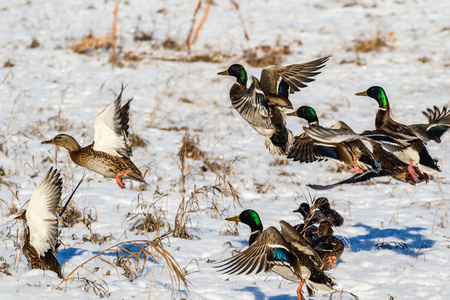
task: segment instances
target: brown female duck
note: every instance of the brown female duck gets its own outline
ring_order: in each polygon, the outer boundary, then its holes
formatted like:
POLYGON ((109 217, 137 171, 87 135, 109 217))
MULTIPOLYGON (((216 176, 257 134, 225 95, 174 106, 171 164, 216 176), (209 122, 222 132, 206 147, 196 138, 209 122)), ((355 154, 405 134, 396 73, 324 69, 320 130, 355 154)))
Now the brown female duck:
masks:
POLYGON ((57 208, 61 200, 62 188, 62 181, 59 170, 50 169, 34 190, 27 208, 18 216, 14 219, 20 219, 24 221, 25 226, 22 243, 22 251, 32 269, 41 269, 54 271, 62 279, 61 267, 54 253, 57 252, 58 235, 58 225, 59 219, 57 213, 57 208))
POLYGON ((344 245, 343 241, 333 235, 333 231, 331 223, 326 221, 319 224, 319 233, 321 237, 313 241, 311 245, 313 248, 321 258, 322 262, 319 268, 322 270, 327 270, 335 267, 336 261, 338 261, 342 254, 344 250, 344 245))
POLYGON ((66 148, 73 162, 81 166, 110 178, 116 178, 117 185, 121 188, 125 187, 122 178, 146 183, 141 173, 131 160, 132 153, 132 149, 128 139, 128 131, 129 111, 131 99, 128 100, 126 104, 121 107, 121 99, 124 88, 123 86, 117 99, 96 116, 94 123, 94 142, 90 145, 82 148, 74 138, 66 134, 59 134, 51 140, 42 142, 42 144, 52 144, 66 148))

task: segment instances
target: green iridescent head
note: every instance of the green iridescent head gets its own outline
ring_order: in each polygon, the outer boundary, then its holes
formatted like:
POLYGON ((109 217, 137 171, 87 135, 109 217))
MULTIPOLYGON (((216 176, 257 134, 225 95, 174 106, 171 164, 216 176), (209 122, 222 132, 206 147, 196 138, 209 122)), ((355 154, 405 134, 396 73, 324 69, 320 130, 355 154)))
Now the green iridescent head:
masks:
POLYGON ((286 114, 289 116, 297 116, 304 119, 309 123, 318 122, 318 118, 316 113, 314 109, 312 107, 308 106, 301 106, 294 112, 286 114))
POLYGON ((233 64, 226 70, 222 72, 216 73, 219 75, 227 75, 231 76, 236 77, 238 83, 242 85, 246 85, 248 77, 245 69, 242 65, 238 64, 233 64))
POLYGON ((227 221, 232 221, 244 223, 250 227, 252 232, 259 230, 263 231, 263 226, 259 216, 257 212, 253 210, 249 209, 248 209, 246 210, 245 210, 238 216, 230 218, 226 218, 227 221))
POLYGON ((356 93, 356 95, 361 96, 368 96, 374 99, 378 102, 379 106, 379 108, 385 109, 385 110, 389 109, 389 104, 387 96, 383 88, 378 86, 373 86, 364 92, 356 93))

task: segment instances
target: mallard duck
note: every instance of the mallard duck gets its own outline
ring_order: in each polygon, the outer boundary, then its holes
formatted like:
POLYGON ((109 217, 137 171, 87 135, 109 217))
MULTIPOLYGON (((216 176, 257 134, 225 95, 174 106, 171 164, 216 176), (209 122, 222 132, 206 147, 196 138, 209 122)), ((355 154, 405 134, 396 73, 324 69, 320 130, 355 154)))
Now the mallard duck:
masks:
POLYGON ((304 202, 305 203, 301 203, 297 209, 292 212, 297 212, 301 214, 304 220, 305 224, 310 225, 316 224, 326 220, 326 218, 324 214, 320 211, 319 211, 312 209, 308 203, 304 202))
POLYGON ((292 212, 297 212, 301 214, 303 219, 303 223, 295 225, 294 227, 300 234, 302 236, 306 239, 308 243, 311 243, 318 233, 318 227, 313 224, 315 224, 325 220, 325 216, 319 211, 312 213, 310 207, 308 203, 301 203, 297 209, 292 212))
POLYGON ((63 147, 67 149, 73 162, 81 166, 110 178, 116 178, 117 185, 121 188, 126 188, 121 178, 135 180, 147 184, 141 173, 131 160, 132 153, 132 149, 128 139, 128 125, 129 117, 128 117, 131 99, 128 100, 126 104, 121 107, 121 99, 124 88, 123 86, 120 93, 115 101, 97 115, 94 122, 94 142, 90 145, 82 148, 74 138, 66 134, 59 134, 49 141, 43 141, 42 144, 52 144, 63 147))
POLYGON ((373 156, 376 161, 380 164, 380 170, 376 172, 368 170, 363 173, 359 173, 347 179, 331 184, 326 185, 308 184, 306 185, 309 187, 316 190, 326 190, 345 184, 352 184, 364 182, 379 177, 388 176, 400 181, 414 185, 423 181, 428 182, 430 176, 425 173, 422 173, 415 165, 413 167, 418 179, 417 183, 408 170, 409 165, 401 161, 394 155, 390 152, 385 150, 378 142, 368 139, 372 146, 373 156))
MULTIPOLYGON (((429 178, 428 172, 439 172, 440 170, 436 162, 429 154, 425 146, 420 139, 408 137, 400 133, 399 135, 393 136, 383 130, 383 128, 375 130, 367 130, 359 134, 339 129, 319 128, 309 128, 303 127, 307 134, 316 140, 325 143, 337 143, 359 139, 372 140, 382 145, 382 147, 389 151, 399 160, 408 165, 408 171, 413 179, 416 183, 420 181, 419 174, 415 171, 416 167, 423 173, 424 178, 429 178)), ((368 173, 360 177, 355 175, 355 178, 361 178, 369 177, 368 179, 374 177, 383 176, 384 172, 378 174, 368 173)))
POLYGON ((257 213, 251 210, 247 210, 236 217, 227 219, 229 220, 252 224, 259 224, 257 230, 252 229, 252 234, 256 235, 256 238, 247 249, 235 256, 227 259, 217 266, 222 272, 231 274, 236 272, 249 274, 255 270, 257 274, 263 270, 266 272, 270 270, 288 280, 296 282, 300 282, 297 292, 298 299, 305 300, 300 290, 305 282, 308 288, 308 292, 313 293, 314 289, 327 291, 332 290, 337 284, 334 278, 317 268, 317 260, 320 259, 315 252, 293 227, 284 221, 280 221, 281 233, 274 227, 270 227, 263 231, 262 224, 257 213))
MULTIPOLYGON (((295 161, 308 163, 324 159, 332 159, 344 164, 351 166, 356 171, 361 173, 369 169, 374 170, 378 170, 378 164, 373 158, 371 153, 361 140, 357 139, 348 142, 332 143, 323 143, 312 138, 305 132, 294 138, 294 142, 288 155, 287 158, 291 158, 295 161)), ((312 107, 306 106, 301 106, 294 112, 287 114, 289 116, 296 116, 305 119, 308 123, 309 128, 321 128, 316 112, 312 107)), ((341 121, 339 121, 330 128, 335 129, 340 129, 352 132, 354 131, 348 125, 341 121)))
POLYGON ((330 56, 301 64, 295 64, 282 66, 278 65, 274 65, 264 68, 261 73, 261 80, 252 75, 252 83, 247 89, 247 82, 248 78, 246 70, 242 65, 236 64, 231 65, 227 70, 218 73, 218 75, 227 75, 236 77, 236 81, 230 90, 230 98, 233 106, 238 112, 250 125, 255 130, 266 137, 265 142, 266 148, 272 153, 283 155, 287 153, 293 141, 293 134, 285 125, 285 114, 281 108, 292 108, 292 104, 288 97, 289 93, 293 93, 307 86, 305 83, 314 81, 313 77, 320 73, 318 70, 322 68, 328 60, 330 56))
POLYGON ((22 243, 22 251, 32 269, 41 269, 54 271, 62 279, 61 267, 54 253, 57 249, 58 236, 58 221, 57 208, 60 202, 62 193, 62 179, 58 170, 51 168, 37 186, 31 196, 27 209, 14 219, 22 219, 25 225, 22 243))
POLYGON ((327 198, 325 197, 320 197, 316 199, 315 198, 314 203, 312 209, 317 208, 322 212, 325 217, 327 222, 331 223, 334 226, 338 227, 343 225, 344 221, 343 217, 335 210, 330 208, 330 204, 327 198))
POLYGON ((373 86, 363 92, 355 93, 359 96, 367 96, 376 100, 379 106, 375 120, 375 126, 376 130, 363 132, 364 136, 371 138, 381 143, 390 151, 403 162, 409 164, 409 171, 416 182, 418 182, 419 178, 414 170, 413 166, 417 166, 421 171, 427 173, 440 171, 434 159, 432 159, 427 150, 425 145, 429 140, 433 140, 439 143, 443 134, 449 131, 450 123, 450 112, 447 112, 445 106, 441 114, 435 106, 434 111, 428 108, 428 113, 424 112, 429 120, 428 124, 405 125, 397 122, 391 118, 389 102, 384 89, 378 86, 373 86), (386 135, 397 142, 393 145, 391 140, 385 142, 386 135))
POLYGON ((344 245, 343 241, 333 235, 333 231, 331 222, 326 221, 319 224, 319 232, 321 236, 313 241, 311 245, 313 248, 321 258, 322 262, 319 268, 322 270, 327 270, 335 267, 336 261, 338 261, 342 254, 344 250, 344 245))

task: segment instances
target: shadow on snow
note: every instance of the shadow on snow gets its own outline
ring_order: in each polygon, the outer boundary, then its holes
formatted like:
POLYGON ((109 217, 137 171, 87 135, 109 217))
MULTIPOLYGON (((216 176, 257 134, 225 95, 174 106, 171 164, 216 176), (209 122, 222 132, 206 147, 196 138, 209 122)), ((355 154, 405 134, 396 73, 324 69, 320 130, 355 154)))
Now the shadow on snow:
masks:
POLYGON ((420 227, 410 227, 403 229, 397 229, 387 228, 381 229, 372 227, 359 223, 353 226, 356 227, 360 227, 366 230, 367 233, 352 237, 349 240, 352 252, 377 250, 386 249, 394 251, 400 254, 416 256, 421 249, 433 247, 434 241, 429 239, 426 239, 418 233, 426 228, 420 227))

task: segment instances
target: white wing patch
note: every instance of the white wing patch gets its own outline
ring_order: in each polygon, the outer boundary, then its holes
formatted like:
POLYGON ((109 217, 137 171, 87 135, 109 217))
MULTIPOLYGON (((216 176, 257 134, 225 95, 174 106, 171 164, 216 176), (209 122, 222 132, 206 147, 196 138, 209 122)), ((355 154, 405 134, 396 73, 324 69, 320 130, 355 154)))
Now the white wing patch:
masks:
POLYGON ((128 140, 126 132, 122 127, 120 112, 121 93, 118 98, 105 109, 98 114, 94 121, 94 142, 93 149, 96 151, 101 151, 117 157, 127 157, 132 156, 131 146, 128 140))
POLYGON ((37 186, 32 195, 26 211, 26 217, 30 233, 30 242, 40 256, 43 256, 48 249, 54 251, 58 236, 58 217, 56 211, 58 205, 61 199, 62 189, 62 183, 59 171, 55 170, 55 171, 51 168, 37 186))

